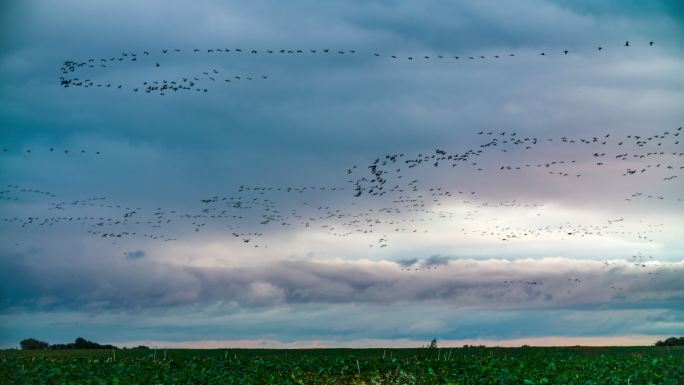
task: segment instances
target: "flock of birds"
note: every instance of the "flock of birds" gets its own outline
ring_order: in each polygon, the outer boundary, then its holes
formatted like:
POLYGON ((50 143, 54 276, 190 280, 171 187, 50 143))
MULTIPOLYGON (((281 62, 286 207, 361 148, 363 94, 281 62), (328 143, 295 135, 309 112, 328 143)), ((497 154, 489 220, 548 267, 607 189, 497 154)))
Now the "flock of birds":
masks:
MULTIPOLYGON (((247 55, 251 56, 268 55, 298 56, 303 55, 317 55, 345 57, 352 56, 368 56, 374 58, 385 58, 392 61, 440 61, 449 60, 457 62, 464 61, 498 60, 516 57, 516 53, 485 55, 432 54, 410 55, 389 54, 377 52, 363 53, 354 49, 274 49, 210 48, 204 49, 196 48, 189 50, 177 49, 162 49, 158 51, 146 51, 138 52, 130 51, 107 57, 93 57, 82 60, 67 59, 60 68, 59 84, 65 88, 88 88, 123 89, 150 94, 165 95, 172 92, 187 91, 206 93, 210 89, 209 84, 221 84, 229 86, 238 82, 269 79, 267 75, 253 75, 229 73, 213 68, 189 75, 185 75, 170 79, 146 80, 133 86, 111 80, 96 80, 90 75, 75 76, 87 69, 110 69, 124 63, 138 63, 150 69, 162 69, 165 59, 188 53, 197 56, 201 54, 210 55, 214 58, 229 55, 247 55)), ((552 55, 567 55, 572 52, 568 49, 553 51, 540 51, 537 56, 544 57, 552 55)), ((607 47, 595 46, 595 51, 599 53, 606 51, 607 47)), ((626 41, 621 47, 630 47, 636 44, 626 41)), ((652 46, 656 43, 650 41, 638 44, 652 46)))
POLYGON ((19 149, 8 146, 4 146, 2 149, 2 153, 13 154, 18 154, 31 155, 39 153, 49 153, 69 155, 80 154, 87 154, 102 155, 101 151, 97 150, 90 150, 82 149, 78 150, 64 149, 58 149, 53 146, 48 148, 43 149, 27 148, 23 148, 19 149))
MULTIPOLYGON (((36 233, 38 229, 77 227, 90 236, 115 244, 138 240, 170 242, 204 233, 231 239, 241 247, 268 248, 271 234, 284 231, 312 231, 334 237, 362 239, 371 248, 391 248, 393 241, 414 234, 426 234, 449 223, 455 229, 454 239, 478 238, 499 241, 505 244, 526 240, 550 238, 565 240, 607 236, 630 239, 641 244, 652 242, 663 232, 664 224, 629 221, 626 217, 608 218, 598 222, 543 224, 546 203, 512 199, 498 201, 468 185, 470 175, 482 175, 494 180, 511 173, 532 173, 539 178, 563 178, 579 185, 589 174, 635 178, 656 176, 660 183, 675 183, 684 170, 684 152, 680 146, 681 126, 653 134, 616 136, 606 133, 582 136, 537 137, 514 130, 474 132, 469 145, 456 149, 436 148, 416 154, 387 153, 363 165, 352 165, 340 171, 340 185, 239 186, 232 193, 205 197, 175 208, 125 204, 106 196, 65 199, 50 191, 11 184, 0 191, 0 204, 9 205, 5 213, 15 212, 25 203, 45 209, 42 213, 1 217, 3 226, 13 226, 36 233), (539 224, 514 224, 494 214, 507 211, 535 213, 539 224), (434 181, 454 181, 457 177, 463 187, 437 186, 434 181), (524 161, 525 156, 532 153, 534 161, 524 161)), ((126 52, 116 56, 63 62, 60 85, 66 87, 129 89, 134 92, 163 94, 180 91, 208 92, 207 82, 230 84, 269 79, 266 75, 229 74, 215 68, 176 79, 149 80, 132 87, 119 83, 97 81, 79 74, 86 69, 109 68, 124 62, 141 63, 155 69, 163 68, 161 57, 186 53, 181 48, 157 52, 126 52)), ((270 50, 215 48, 203 50, 194 48, 191 54, 300 55, 363 55, 355 50, 312 49, 306 50, 270 50)), ((372 57, 394 60, 497 60, 517 55, 428 55, 402 56, 372 52, 372 57)), ((30 155, 41 153, 110 155, 93 149, 15 148, 2 148, 3 153, 30 155)), ((433 271, 448 265, 448 259, 397 261, 398 269, 406 272, 433 271)), ((641 200, 683 202, 681 197, 668 197, 664 194, 638 191, 620 198, 625 205, 641 200)), ((651 257, 638 252, 630 262, 649 275, 659 275, 658 266, 651 257)), ((503 280, 504 285, 544 286, 541 280, 503 280)), ((584 277, 567 277, 567 285, 580 285, 584 277)), ((614 262, 606 260, 603 265, 608 269, 614 262)), ((538 56, 550 56, 551 52, 540 52, 538 56)), ((617 291, 624 289, 618 285, 610 287, 617 291)), ((569 49, 555 54, 569 55, 569 49)), ((597 52, 606 50, 600 45, 597 52)))
MULTIPOLYGON (((601 135, 546 137, 527 136, 517 131, 478 131, 471 136, 475 144, 453 151, 439 148, 419 154, 389 153, 375 159, 364 166, 355 165, 340 169, 340 185, 238 185, 232 194, 207 196, 175 208, 125 204, 104 196, 64 200, 51 191, 12 184, 0 191, 0 204, 10 205, 2 212, 11 213, 25 205, 30 208, 43 207, 43 214, 8 215, 0 219, 3 226, 11 226, 37 234, 52 228, 67 228, 122 247, 144 240, 151 242, 172 242, 207 233, 210 238, 232 239, 235 246, 255 250, 268 249, 274 234, 285 232, 314 232, 334 239, 348 238, 367 243, 368 247, 379 252, 413 236, 420 237, 448 225, 454 242, 478 239, 505 244, 535 240, 578 241, 585 239, 620 238, 643 245, 655 242, 664 231, 665 224, 630 220, 625 216, 585 222, 569 221, 544 223, 547 212, 546 203, 515 199, 497 200, 472 188, 437 187, 429 182, 456 180, 465 187, 472 175, 484 175, 497 180, 508 173, 533 173, 538 178, 566 177, 575 184, 583 183, 585 173, 596 173, 602 178, 635 178, 636 186, 670 185, 684 170, 684 158, 679 139, 683 129, 677 127, 648 135, 601 135), (530 222, 510 221, 510 215, 535 215, 537 220, 530 222), (537 161, 517 163, 520 157, 529 154, 537 161), (538 161, 548 154, 559 156, 538 161)), ((397 261, 398 271, 417 274, 441 270, 449 265, 448 257, 397 261)), ((617 200, 629 205, 638 200, 682 204, 682 197, 669 197, 665 194, 637 191, 617 200)), ((638 252, 630 262, 647 279, 661 274, 662 264, 638 252)), ((549 284, 539 279, 516 279, 502 280, 503 285, 528 290, 549 284)), ((572 275, 563 283, 568 293, 593 276, 572 275)), ((615 282, 610 288, 619 294, 626 286, 615 282)), ((614 268, 615 260, 604 260, 604 269, 614 268)), ((135 259, 138 254, 123 250, 125 258, 135 259)))
MULTIPOLYGON (((672 183, 684 170, 684 152, 677 152, 682 126, 651 135, 627 135, 622 137, 606 134, 572 138, 566 136, 542 138, 524 135, 516 131, 480 131, 472 136, 480 143, 454 152, 436 148, 432 152, 415 154, 391 153, 377 158, 365 166, 351 166, 340 172, 340 185, 276 186, 238 186, 233 194, 213 196, 199 199, 194 209, 146 208, 112 202, 111 198, 102 196, 71 200, 55 200, 57 195, 47 191, 12 185, 0 192, 0 200, 18 202, 32 196, 53 199, 45 208, 52 215, 4 217, 3 222, 23 228, 48 227, 70 224, 82 226, 88 234, 116 242, 123 239, 141 237, 164 241, 176 241, 186 225, 195 233, 208 231, 222 233, 249 247, 268 247, 267 236, 275 226, 282 229, 314 230, 335 237, 358 236, 375 240, 367 246, 381 248, 390 247, 392 238, 398 234, 425 234, 441 223, 462 223, 456 235, 464 238, 479 237, 509 242, 553 236, 561 240, 597 236, 619 236, 650 243, 663 229, 663 224, 640 224, 638 230, 630 229, 623 218, 609 218, 603 223, 570 223, 530 226, 513 225, 489 214, 497 211, 521 209, 536 212, 537 217, 544 218, 545 203, 516 200, 489 200, 487 196, 470 189, 425 185, 422 176, 431 181, 430 173, 438 172, 437 181, 453 180, 452 174, 467 182, 464 172, 489 175, 494 178, 510 172, 535 173, 540 177, 572 177, 578 184, 585 173, 619 173, 624 177, 654 174, 665 183, 672 183), (574 157, 532 162, 495 164, 509 157, 516 158, 531 152, 558 154, 568 150, 574 157)), ((635 192, 623 201, 632 202, 638 199, 669 200, 661 194, 635 192)), ((436 269, 438 265, 404 267, 408 269, 436 269)), ((681 196, 671 201, 682 202, 681 196)))
MULTIPOLYGON (((498 172, 503 173, 538 169, 550 175, 579 178, 592 167, 610 169, 611 163, 621 166, 621 176, 626 177, 662 171, 662 181, 671 181, 679 176, 684 169, 684 151, 678 151, 682 130, 681 126, 671 130, 666 130, 661 133, 647 136, 637 135, 627 135, 623 137, 614 137, 607 133, 595 136, 572 138, 567 136, 542 138, 520 135, 515 131, 489 132, 481 131, 476 134, 486 138, 485 142, 471 148, 455 152, 437 148, 432 153, 409 155, 402 153, 390 153, 376 159, 366 167, 371 173, 353 180, 355 196, 366 194, 380 196, 393 192, 418 191, 414 181, 407 184, 398 183, 404 176, 406 170, 423 167, 455 169, 468 168, 480 173, 498 172), (574 155, 585 155, 581 159, 552 159, 542 162, 531 162, 497 165, 488 169, 481 160, 489 153, 496 152, 499 158, 504 153, 521 153, 543 149, 551 144, 559 144, 554 152, 570 152, 574 155)), ((350 175, 357 173, 358 167, 354 166, 346 171, 350 175)), ((450 195, 455 193, 445 191, 444 194, 450 195)))

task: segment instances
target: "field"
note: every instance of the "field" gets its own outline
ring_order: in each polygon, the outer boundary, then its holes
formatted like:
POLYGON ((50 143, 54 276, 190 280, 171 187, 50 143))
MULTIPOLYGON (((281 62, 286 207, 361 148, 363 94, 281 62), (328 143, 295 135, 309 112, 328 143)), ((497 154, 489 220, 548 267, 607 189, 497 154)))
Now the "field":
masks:
POLYGON ((32 351, 0 350, 0 381, 4 384, 201 384, 584 384, 684 384, 684 348, 651 347, 551 348, 471 348, 409 349, 335 349, 265 350, 228 349, 216 350, 110 350, 32 351))

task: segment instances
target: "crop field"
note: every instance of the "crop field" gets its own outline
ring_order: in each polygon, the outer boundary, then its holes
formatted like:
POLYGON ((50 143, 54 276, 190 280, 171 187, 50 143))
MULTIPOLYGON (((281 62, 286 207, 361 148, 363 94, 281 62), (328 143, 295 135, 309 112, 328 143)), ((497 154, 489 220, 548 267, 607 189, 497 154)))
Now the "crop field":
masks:
POLYGON ((601 348, 572 347, 566 348, 471 348, 409 349, 318 349, 284 350, 223 349, 219 350, 98 350, 28 351, 6 350, 0 352, 0 381, 4 384, 74 384, 169 384, 487 384, 630 384, 684 384, 684 348, 651 347, 601 348))

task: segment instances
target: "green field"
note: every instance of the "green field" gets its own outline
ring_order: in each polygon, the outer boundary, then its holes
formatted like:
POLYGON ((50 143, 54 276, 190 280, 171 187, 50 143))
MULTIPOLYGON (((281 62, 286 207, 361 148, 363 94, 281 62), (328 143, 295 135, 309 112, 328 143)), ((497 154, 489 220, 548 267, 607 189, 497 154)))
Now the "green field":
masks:
POLYGON ((112 350, 21 351, 13 350, 0 351, 0 382, 6 384, 238 384, 602 384, 684 384, 684 348, 680 347, 525 348, 363 349, 248 350, 244 349, 200 350, 117 350, 114 355, 112 350))

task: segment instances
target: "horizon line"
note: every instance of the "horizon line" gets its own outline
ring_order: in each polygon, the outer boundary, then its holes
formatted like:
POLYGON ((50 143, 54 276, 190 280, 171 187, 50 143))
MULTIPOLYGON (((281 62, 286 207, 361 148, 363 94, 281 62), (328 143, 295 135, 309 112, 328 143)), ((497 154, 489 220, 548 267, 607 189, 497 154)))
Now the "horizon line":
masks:
MULTIPOLYGON (((346 341, 316 339, 310 340, 282 341, 275 339, 259 338, 257 339, 196 340, 176 341, 156 340, 148 339, 144 340, 108 341, 102 344, 109 344, 122 348, 132 348, 142 345, 155 349, 279 349, 283 350, 292 349, 394 349, 419 348, 429 345, 430 341, 411 339, 358 339, 346 341)), ((625 335, 621 336, 552 336, 505 339, 437 339, 438 348, 461 348, 465 345, 472 346, 497 347, 507 348, 528 346, 535 347, 639 347, 653 346, 660 340, 664 340, 672 336, 666 335, 625 335)))

